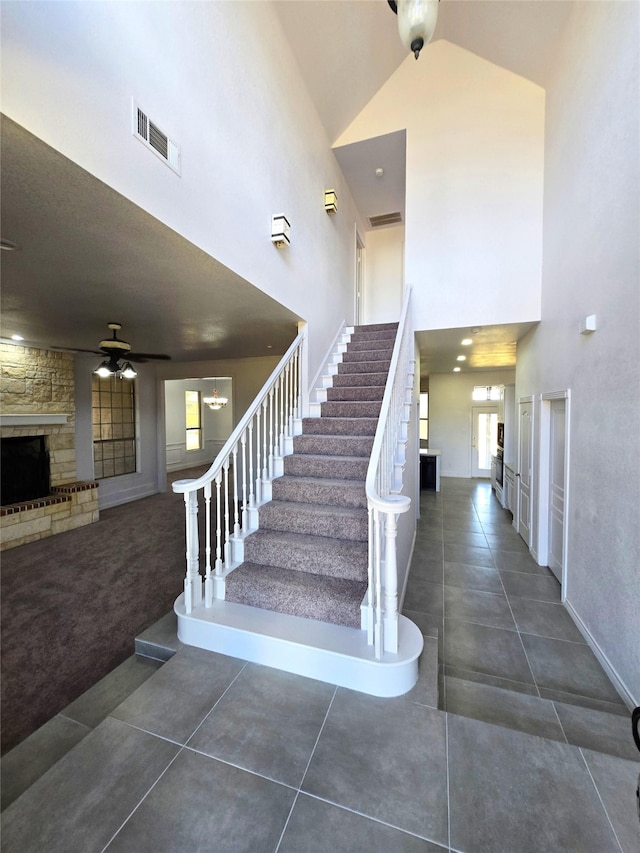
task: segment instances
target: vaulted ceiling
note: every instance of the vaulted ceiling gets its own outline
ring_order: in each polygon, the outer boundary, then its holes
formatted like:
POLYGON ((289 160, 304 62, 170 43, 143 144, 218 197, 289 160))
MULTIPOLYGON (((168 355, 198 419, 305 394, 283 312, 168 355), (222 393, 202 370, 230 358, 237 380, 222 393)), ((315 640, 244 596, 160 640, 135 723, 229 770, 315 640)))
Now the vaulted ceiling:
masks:
MULTIPOLYGON (((174 360, 189 361, 281 353, 286 349, 298 318, 174 232, 6 119, 2 131, 2 238, 33 247, 31 252, 2 252, 2 337, 19 331, 33 345, 90 348, 108 333, 104 322, 121 320, 112 306, 127 304, 127 325, 121 333, 139 351, 168 353, 174 360), (198 309, 205 288, 216 304, 216 319, 203 322, 198 309), (101 228, 95 228, 89 210, 101 210, 101 228), (153 280, 154 299, 151 303, 142 285, 153 280), (180 300, 173 297, 177 280, 181 281, 180 300)), ((397 34, 397 21, 385 0, 273 0, 276 11, 331 144, 351 122, 407 56, 397 34)), ((543 86, 553 61, 556 43, 572 4, 569 0, 441 0, 436 39, 444 38, 543 86)), ((337 157, 363 216, 404 206, 403 133, 336 150, 337 157), (380 159, 395 177, 383 185, 392 187, 393 200, 374 196, 383 189, 366 183, 380 159)), ((460 336, 456 329, 449 341, 444 334, 423 343, 427 372, 443 370, 438 351, 445 352, 460 336)), ((496 351, 504 352, 504 336, 522 335, 523 329, 496 330, 496 351)))

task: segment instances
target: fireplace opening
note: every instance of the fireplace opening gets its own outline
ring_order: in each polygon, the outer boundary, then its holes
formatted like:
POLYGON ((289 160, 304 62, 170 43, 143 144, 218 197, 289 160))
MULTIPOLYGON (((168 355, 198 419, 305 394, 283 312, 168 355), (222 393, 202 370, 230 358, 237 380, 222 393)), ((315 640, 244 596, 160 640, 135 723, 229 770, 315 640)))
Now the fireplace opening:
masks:
POLYGON ((1 443, 1 480, 0 505, 4 506, 44 497, 50 494, 50 463, 44 436, 20 436, 22 437, 2 438, 1 443))

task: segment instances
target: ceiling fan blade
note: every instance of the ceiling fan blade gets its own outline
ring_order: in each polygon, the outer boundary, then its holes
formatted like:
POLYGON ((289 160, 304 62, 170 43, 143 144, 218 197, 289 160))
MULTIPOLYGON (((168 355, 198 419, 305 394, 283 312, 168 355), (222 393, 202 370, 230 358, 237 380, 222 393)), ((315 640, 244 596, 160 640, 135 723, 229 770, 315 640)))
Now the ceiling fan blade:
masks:
POLYGON ((99 356, 104 355, 104 351, 100 350, 88 349, 73 347, 65 347, 57 345, 49 345, 48 349, 49 348, 53 350, 69 352, 78 353, 85 353, 94 354, 99 356))
POLYGON ((164 354, 138 353, 134 353, 130 352, 122 357, 130 361, 143 362, 149 360, 171 360, 171 356, 164 354))

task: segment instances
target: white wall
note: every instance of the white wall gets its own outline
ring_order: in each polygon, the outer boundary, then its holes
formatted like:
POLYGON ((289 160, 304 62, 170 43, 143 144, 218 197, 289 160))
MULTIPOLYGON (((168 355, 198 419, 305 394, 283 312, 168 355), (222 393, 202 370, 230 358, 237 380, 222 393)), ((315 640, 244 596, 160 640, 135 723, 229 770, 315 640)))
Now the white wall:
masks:
POLYGON ((359 217, 271 3, 239 2, 205 2, 119 3, 103 0, 92 2, 4 2, 2 6, 2 109, 5 114, 309 322, 310 375, 314 375, 340 323, 353 316, 354 223, 359 217), (182 147, 182 177, 178 177, 132 136, 131 129, 132 96, 156 123, 182 147), (284 211, 291 223, 292 245, 285 251, 276 251, 270 241, 271 215, 284 211), (326 187, 335 188, 341 204, 337 216, 327 217, 322 196, 326 187))
POLYGON ((540 316, 544 139, 544 91, 534 84, 443 40, 430 44, 417 63, 410 54, 334 145, 338 146, 407 128, 406 248, 405 278, 415 291, 416 330, 539 320, 540 316))
POLYGON ((168 380, 164 383, 165 411, 165 432, 167 471, 173 471, 202 464, 208 464, 214 461, 233 429, 233 383, 230 378, 218 377, 216 381, 190 378, 182 380, 168 380), (212 394, 214 385, 220 395, 227 398, 229 402, 224 408, 214 411, 202 402, 201 408, 202 446, 199 450, 186 450, 186 424, 185 391, 200 391, 201 399, 212 394))
POLYGON ((566 600, 617 679, 627 700, 640 704, 640 523, 640 365, 637 340, 640 316, 639 221, 639 12, 638 3, 582 2, 575 4, 547 91, 542 322, 518 346, 516 395, 524 396, 571 389, 570 463, 566 600), (595 312, 599 329, 589 337, 578 334, 578 321, 595 312))
POLYGON ((483 405, 472 400, 473 387, 477 385, 499 385, 513 384, 515 379, 515 370, 503 370, 448 374, 432 374, 429 378, 429 448, 441 450, 441 476, 462 477, 471 478, 472 446, 472 407, 483 405))
POLYGON ((397 322, 403 305, 404 289, 404 226, 368 231, 366 238, 366 259, 365 322, 371 324, 380 323, 397 322))

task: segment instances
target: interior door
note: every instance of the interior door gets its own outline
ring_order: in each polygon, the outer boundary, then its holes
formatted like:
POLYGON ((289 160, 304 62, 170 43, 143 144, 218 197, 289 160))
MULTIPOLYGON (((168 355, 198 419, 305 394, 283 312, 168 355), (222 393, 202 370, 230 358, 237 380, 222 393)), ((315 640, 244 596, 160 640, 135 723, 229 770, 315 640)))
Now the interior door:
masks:
POLYGON ((550 438, 549 501, 549 548, 548 565, 558 580, 562 583, 562 575, 564 563, 565 484, 565 462, 566 408, 564 398, 551 401, 550 412, 550 438))
POLYGON ((485 406, 483 407, 472 407, 472 453, 471 474, 472 478, 491 478, 491 456, 496 454, 497 444, 497 425, 498 421, 497 406, 485 406))
POLYGON ((532 403, 522 401, 519 405, 519 442, 517 486, 519 511, 518 520, 518 532, 528 546, 530 544, 531 528, 532 461, 532 441, 533 437, 532 424, 532 403))

